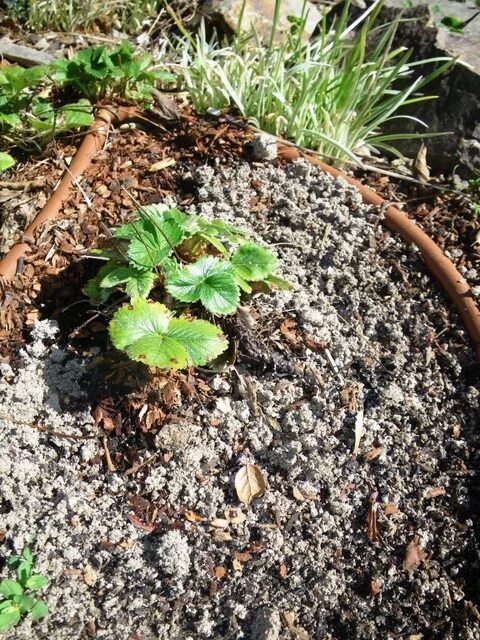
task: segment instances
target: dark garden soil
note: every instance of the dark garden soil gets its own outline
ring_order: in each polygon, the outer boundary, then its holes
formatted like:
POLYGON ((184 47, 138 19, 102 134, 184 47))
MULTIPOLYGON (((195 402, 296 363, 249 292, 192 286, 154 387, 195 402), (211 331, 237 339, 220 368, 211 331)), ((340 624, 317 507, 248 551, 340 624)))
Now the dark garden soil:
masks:
MULTIPOLYGON (((474 640, 480 636, 479 457, 477 366, 467 336, 447 299, 425 271, 417 253, 382 229, 377 211, 364 205, 355 190, 302 162, 280 166, 250 160, 246 135, 220 122, 187 115, 178 123, 116 131, 64 206, 61 219, 45 229, 12 285, 4 286, 1 313, 0 452, 0 524, 3 556, 37 535, 38 569, 51 580, 45 595, 51 615, 33 628, 27 620, 7 638, 22 640, 92 638, 119 639, 378 640, 474 640), (240 225, 277 252, 280 275, 291 281, 294 290, 246 298, 238 317, 223 324, 233 346, 227 358, 210 369, 173 374, 153 373, 125 361, 109 347, 106 328, 113 307, 91 308, 80 289, 98 265, 86 255, 91 247, 108 240, 108 229, 126 220, 135 203, 163 202, 240 225), (249 506, 240 502, 233 486, 236 472, 246 463, 256 464, 268 486, 249 506)), ((406 199, 424 198, 407 205, 453 257, 473 286, 480 284, 474 222, 456 200, 409 192, 406 199)), ((3 222, 9 242, 37 211, 75 149, 67 142, 53 143, 41 158, 32 159, 10 179, 30 182, 30 193, 3 188, 3 222)), ((391 184, 378 183, 388 194, 391 184)))

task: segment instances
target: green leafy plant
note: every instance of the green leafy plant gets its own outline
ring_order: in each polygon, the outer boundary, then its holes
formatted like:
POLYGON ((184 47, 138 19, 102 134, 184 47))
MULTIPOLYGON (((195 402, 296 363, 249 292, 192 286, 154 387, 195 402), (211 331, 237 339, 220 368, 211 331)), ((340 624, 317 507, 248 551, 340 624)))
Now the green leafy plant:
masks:
POLYGON ((126 33, 134 33, 140 29, 146 20, 155 18, 161 9, 162 0, 16 0, 7 0, 7 5, 10 5, 11 12, 18 18, 27 23, 29 28, 35 31, 53 30, 71 32, 82 30, 88 31, 99 26, 108 31, 114 28, 126 33))
POLYGON ((169 82, 175 81, 175 76, 161 69, 152 69, 152 57, 148 54, 134 55, 133 47, 126 41, 122 41, 118 47, 110 50, 106 45, 82 50, 69 60, 58 60, 53 63, 53 79, 64 87, 94 102, 101 99, 114 96, 135 102, 144 102, 151 99, 151 90, 156 81, 169 82))
MULTIPOLYGON (((173 46, 172 57, 179 56, 178 75, 198 112, 231 108, 267 132, 294 140, 297 144, 314 149, 327 158, 357 160, 359 154, 371 154, 381 150, 400 155, 392 146, 396 140, 414 137, 418 134, 383 134, 381 128, 395 118, 410 118, 402 110, 418 102, 433 98, 422 93, 423 88, 453 63, 452 59, 441 57, 411 63, 409 52, 403 47, 393 48, 393 42, 401 17, 385 25, 376 25, 383 2, 377 0, 357 19, 350 24, 350 1, 346 0, 339 18, 330 25, 324 17, 319 27, 319 33, 307 42, 302 41, 305 16, 291 20, 292 30, 278 43, 274 38, 276 27, 275 19, 268 44, 264 44, 255 29, 238 30, 231 41, 222 41, 214 34, 210 39, 203 23, 196 35, 189 34, 179 18, 176 23, 183 34, 173 46), (440 65, 425 77, 415 77, 416 68, 427 64, 440 65)), ((275 16, 279 16, 280 0, 276 0, 275 16)))
POLYGON ((2 172, 9 168, 15 164, 15 159, 9 154, 4 152, 0 152, 0 172, 2 172))
POLYGON ((105 303, 115 289, 125 291, 132 301, 115 312, 109 326, 110 337, 115 347, 126 352, 131 358, 156 367, 180 368, 205 364, 227 349, 228 344, 220 329, 210 322, 189 317, 190 307, 195 304, 200 312, 218 316, 233 314, 240 304, 241 293, 251 293, 254 289, 267 290, 272 287, 289 288, 289 284, 275 275, 276 258, 268 249, 249 240, 244 232, 219 220, 208 221, 198 216, 188 215, 177 209, 155 204, 137 209, 137 218, 113 231, 113 248, 95 250, 94 255, 107 260, 94 278, 87 283, 83 291, 96 303, 105 303), (166 305, 167 301, 174 310, 184 313, 177 318, 166 305), (160 301, 147 301, 151 291, 160 301))
POLYGON ((9 148, 15 146, 28 149, 34 146, 38 147, 46 143, 57 134, 68 130, 90 125, 93 120, 91 104, 85 99, 55 108, 49 95, 48 80, 49 66, 40 66, 26 69, 16 65, 11 65, 0 69, 0 139, 2 146, 9 148))
POLYGON ((36 599, 35 592, 43 588, 48 584, 48 580, 45 576, 33 573, 34 557, 28 545, 20 555, 15 555, 10 558, 7 564, 16 570, 16 579, 5 579, 0 582, 0 632, 8 631, 19 622, 24 615, 30 615, 31 621, 36 621, 48 614, 48 608, 44 601, 36 599))

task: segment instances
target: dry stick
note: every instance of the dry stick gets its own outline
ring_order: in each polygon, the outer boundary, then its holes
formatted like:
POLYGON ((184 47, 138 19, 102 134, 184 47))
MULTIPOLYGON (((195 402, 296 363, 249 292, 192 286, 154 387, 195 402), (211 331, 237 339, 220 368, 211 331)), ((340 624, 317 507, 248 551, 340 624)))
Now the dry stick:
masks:
POLYGON ((111 472, 115 472, 116 468, 112 461, 110 452, 108 446, 108 440, 106 435, 104 435, 102 441, 103 446, 108 470, 111 472))
POLYGON ((138 464, 133 466, 125 471, 124 476, 128 476, 132 475, 141 469, 155 461, 159 456, 160 455, 159 453, 155 453, 144 461, 138 464))
POLYGON ((39 431, 55 437, 64 438, 74 440, 84 440, 95 439, 99 436, 82 436, 66 434, 66 433, 50 429, 42 426, 35 423, 31 423, 24 421, 19 421, 9 416, 0 416, 0 420, 6 421, 17 426, 22 426, 29 427, 35 429, 39 431))
POLYGON ((34 189, 41 188, 45 186, 45 181, 42 179, 32 179, 34 180, 14 181, 0 181, 0 188, 5 188, 13 190, 34 189))

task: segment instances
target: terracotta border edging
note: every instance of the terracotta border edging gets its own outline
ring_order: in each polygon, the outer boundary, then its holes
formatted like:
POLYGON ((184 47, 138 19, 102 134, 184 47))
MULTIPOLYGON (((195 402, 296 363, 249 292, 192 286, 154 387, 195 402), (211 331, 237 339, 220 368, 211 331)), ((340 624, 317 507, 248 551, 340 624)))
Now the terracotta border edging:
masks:
POLYGON ((137 112, 135 108, 129 107, 121 107, 114 109, 105 107, 98 110, 95 119, 77 151, 68 169, 64 172, 58 185, 45 205, 24 232, 22 241, 13 245, 7 253, 0 261, 0 278, 7 282, 13 278, 17 270, 18 260, 25 256, 30 250, 30 246, 34 241, 34 234, 39 225, 45 222, 56 218, 64 201, 67 197, 70 188, 83 173, 90 164, 95 155, 101 150, 106 140, 110 127, 114 124, 119 124, 133 118, 137 112))
POLYGON ((380 196, 357 180, 321 161, 315 156, 301 152, 296 148, 279 143, 278 148, 279 157, 291 161, 301 157, 333 176, 342 178, 357 189, 366 203, 379 207, 385 207, 383 223, 392 231, 399 234, 404 240, 417 246, 428 269, 439 282, 456 307, 461 316, 466 329, 473 343, 477 355, 480 359, 480 312, 469 286, 465 279, 433 240, 404 213, 395 207, 389 204, 380 196))
MULTIPOLYGON (((325 172, 335 177, 340 177, 357 189, 366 203, 379 207, 384 207, 384 223, 390 230, 399 234, 404 240, 417 246, 429 271, 440 283, 458 310, 474 346, 477 355, 480 359, 480 312, 469 287, 465 279, 431 238, 426 235, 407 215, 388 203, 380 196, 357 180, 322 162, 315 156, 301 152, 294 147, 279 143, 278 148, 279 156, 290 161, 303 157, 312 164, 318 166, 325 172)), ((138 112, 134 107, 122 107, 111 109, 105 107, 99 110, 89 131, 85 136, 69 168, 64 173, 60 182, 50 198, 25 231, 22 242, 14 245, 0 262, 0 278, 7 281, 12 279, 16 273, 18 260, 28 254, 37 227, 44 222, 56 218, 71 187, 82 174, 103 146, 111 126, 134 119, 138 112)))

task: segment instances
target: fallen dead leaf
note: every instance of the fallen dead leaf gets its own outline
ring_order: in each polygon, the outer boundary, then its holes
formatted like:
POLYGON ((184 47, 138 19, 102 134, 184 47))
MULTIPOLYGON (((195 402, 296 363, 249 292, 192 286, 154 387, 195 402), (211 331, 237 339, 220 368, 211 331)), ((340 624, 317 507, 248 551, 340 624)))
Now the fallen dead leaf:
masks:
POLYGON ((420 181, 424 183, 428 182, 430 178, 430 173, 429 168, 427 164, 427 149, 426 145, 422 142, 413 163, 413 172, 416 178, 420 181))
POLYGON ((380 595, 379 594, 381 590, 378 582, 374 579, 372 579, 370 583, 370 593, 374 596, 380 595))
POLYGON ((176 165, 176 160, 173 158, 168 158, 163 160, 162 160, 152 164, 149 168, 149 172, 156 172, 174 165, 175 163, 176 165))
POLYGON ((303 492, 300 490, 298 486, 294 485, 292 489, 293 497, 299 501, 314 500, 316 500, 318 496, 316 494, 303 492))
POLYGON ((218 529, 215 529, 211 534, 213 539, 220 542, 226 542, 232 540, 232 536, 229 532, 218 529))
POLYGON ((234 524, 241 524, 246 521, 247 517, 245 513, 242 512, 240 508, 236 507, 228 508, 224 510, 225 517, 229 523, 234 524))
POLYGON ((147 524, 143 522, 134 514, 130 514, 127 516, 131 523, 138 528, 144 530, 148 532, 151 532, 155 530, 156 526, 155 524, 147 524))
POLYGON ((292 318, 287 318, 279 325, 280 332, 290 344, 290 345, 294 347, 298 347, 302 342, 296 330, 297 326, 297 322, 292 318))
POLYGON ((359 452, 361 439, 365 433, 364 424, 364 412, 362 407, 358 412, 355 420, 354 433, 354 442, 353 455, 357 455, 359 452))
POLYGON ((250 504, 253 499, 262 495, 266 489, 266 482, 260 469, 255 465, 251 464, 247 464, 240 468, 235 477, 235 488, 240 501, 246 504, 250 504))
POLYGON ((370 449, 367 453, 366 451, 365 456, 364 456, 367 461, 371 461, 375 459, 384 453, 385 450, 384 447, 379 446, 381 447, 377 447, 370 449))
POLYGON ((305 497, 298 487, 295 485, 292 490, 293 495, 296 500, 301 501, 305 501, 306 499, 305 497))
POLYGON ((221 580, 227 576, 227 571, 225 567, 221 565, 219 565, 214 568, 214 575, 217 579, 221 580))
POLYGON ((404 568, 411 574, 426 558, 426 554, 419 546, 415 540, 412 540, 409 544, 406 551, 406 555, 404 563, 404 568))
POLYGON ((279 567, 278 573, 280 578, 285 578, 288 572, 288 569, 285 563, 281 563, 279 567))
POLYGON ((245 563, 250 560, 251 560, 252 556, 250 552, 236 552, 235 555, 235 559, 239 561, 241 563, 245 563))
POLYGON ((205 521, 205 518, 199 514, 191 510, 189 510, 185 512, 185 516, 188 521, 196 523, 205 521))
POLYGON ((216 528, 224 529, 229 527, 229 521, 226 519, 218 518, 214 518, 208 523, 212 526, 216 528))
POLYGON ((243 571, 243 566, 241 562, 237 559, 235 557, 232 561, 232 566, 234 570, 234 571, 241 572, 243 571))
POLYGON ((385 503, 387 504, 382 504, 381 507, 383 511, 386 516, 393 515, 400 513, 400 511, 397 505, 393 503, 385 503))
POLYGON ((424 496, 426 498, 434 498, 445 494, 446 493, 445 488, 441 486, 436 486, 438 487, 431 487, 426 490, 424 496))
POLYGON ((97 573, 89 564, 83 573, 83 579, 86 585, 90 587, 93 587, 97 580, 97 573))

